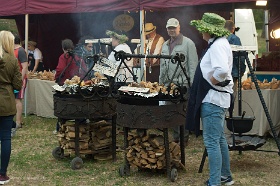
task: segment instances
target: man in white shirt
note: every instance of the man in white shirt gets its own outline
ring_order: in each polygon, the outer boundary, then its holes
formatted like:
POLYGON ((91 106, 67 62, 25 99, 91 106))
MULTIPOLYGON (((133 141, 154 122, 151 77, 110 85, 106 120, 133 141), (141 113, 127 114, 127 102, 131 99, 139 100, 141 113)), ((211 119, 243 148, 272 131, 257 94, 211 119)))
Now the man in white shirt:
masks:
POLYGON ((41 71, 44 71, 43 58, 42 52, 37 48, 36 47, 37 43, 34 41, 29 41, 28 44, 28 70, 32 72, 33 73, 41 71))
MULTIPOLYGON (((114 51, 112 51, 108 57, 108 59, 117 65, 120 65, 121 61, 122 60, 116 60, 115 56, 115 52, 123 51, 126 53, 130 54, 132 53, 130 47, 124 42, 128 41, 128 37, 124 34, 118 33, 114 31, 107 30, 106 33, 106 35, 110 36, 112 39, 112 46, 114 47, 114 51)), ((131 58, 130 60, 126 60, 124 61, 126 64, 128 68, 123 64, 121 64, 121 65, 115 80, 117 82, 133 82, 133 75, 129 72, 132 71, 133 61, 131 58)))

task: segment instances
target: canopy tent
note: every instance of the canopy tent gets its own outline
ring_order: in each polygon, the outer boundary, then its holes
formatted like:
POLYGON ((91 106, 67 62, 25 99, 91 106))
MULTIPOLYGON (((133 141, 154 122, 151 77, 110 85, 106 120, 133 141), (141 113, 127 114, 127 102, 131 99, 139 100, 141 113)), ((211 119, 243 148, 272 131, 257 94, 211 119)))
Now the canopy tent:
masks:
POLYGON ((2 0, 0 10, 0 16, 6 16, 28 14, 42 14, 65 13, 95 12, 114 11, 125 11, 157 9, 175 7, 190 6, 210 4, 233 3, 246 3, 251 2, 255 3, 255 0, 184 0, 186 1, 178 0, 121 0, 59 0, 14 0, 6 1, 2 0))
MULTIPOLYGON (((61 40, 67 38, 72 39, 74 43, 77 43, 80 37, 84 35, 90 35, 96 38, 101 38, 108 37, 105 33, 106 30, 113 30, 113 21, 115 17, 122 14, 126 14, 132 17, 134 21, 134 25, 132 29, 126 33, 130 39, 139 39, 141 34, 140 29, 140 19, 139 12, 131 11, 130 13, 122 11, 110 11, 108 12, 95 12, 83 13, 61 14, 41 14, 29 15, 29 39, 35 40, 38 44, 38 48, 43 52, 45 68, 53 70, 56 67, 58 59, 62 52, 61 47, 61 40)), ((189 25, 190 20, 195 19, 200 19, 202 14, 205 12, 205 8, 199 6, 197 7, 190 7, 174 8, 166 10, 154 11, 153 12, 147 11, 145 18, 145 22, 153 22, 153 24, 157 26, 157 32, 162 35, 166 40, 168 37, 165 26, 167 20, 171 17, 175 17, 180 21, 181 27, 181 32, 192 39, 197 45, 198 51, 201 51, 204 47, 206 43, 202 41, 201 37, 195 28, 189 25)), ((223 9, 218 9, 213 5, 207 8, 208 11, 215 12, 221 15, 227 19, 229 19, 230 7, 223 9)), ((17 23, 20 35, 24 38, 25 21, 24 16, 15 16, 16 22, 17 23)), ((136 47, 136 44, 128 43, 133 51, 136 47)), ((104 54, 104 49, 101 50, 104 54)))
MULTIPOLYGON (((58 58, 62 52, 60 43, 62 39, 69 38, 76 43, 81 35, 92 35, 97 38, 107 37, 104 30, 113 29, 112 21, 118 15, 125 13, 133 17, 135 23, 133 28, 127 33, 130 38, 139 38, 141 33, 139 32, 140 28, 140 23, 139 10, 148 10, 145 18, 145 22, 152 22, 157 25, 158 31, 161 34, 167 39, 165 25, 168 18, 175 17, 181 22, 181 32, 192 39, 197 45, 199 53, 205 45, 197 31, 189 25, 190 20, 195 19, 200 19, 202 14, 207 11, 215 12, 228 19, 230 18, 230 12, 235 8, 254 8, 255 4, 255 0, 192 0, 185 1, 179 0, 97 0, 43 0, 39 1, 35 0, 13 0, 3 2, 0 8, 0 16, 10 17, 16 19, 17 24, 21 38, 24 38, 24 33, 25 21, 24 14, 29 14, 29 38, 38 42, 38 48, 42 50, 44 57, 44 63, 47 68, 52 70, 56 67, 58 58)), ((277 0, 271 0, 268 2, 276 2, 280 4, 277 0)), ((277 15, 279 14, 277 9, 277 15)))

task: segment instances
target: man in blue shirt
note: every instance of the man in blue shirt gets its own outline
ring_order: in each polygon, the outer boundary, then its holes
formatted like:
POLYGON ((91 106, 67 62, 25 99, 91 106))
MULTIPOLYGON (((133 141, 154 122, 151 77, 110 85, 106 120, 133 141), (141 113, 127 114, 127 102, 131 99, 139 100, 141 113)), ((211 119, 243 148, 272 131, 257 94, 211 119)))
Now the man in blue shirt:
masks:
MULTIPOLYGON (((232 20, 227 20, 225 24, 225 28, 228 29, 231 33, 227 38, 227 39, 231 45, 242 45, 239 37, 235 35, 236 27, 235 29, 235 25, 232 20)), ((234 85, 233 90, 236 92, 238 77, 239 77, 238 68, 238 54, 237 52, 233 52, 233 59, 232 74, 234 85)), ((243 76, 246 68, 245 62, 245 58, 246 57, 242 56, 240 58, 240 78, 243 76)))

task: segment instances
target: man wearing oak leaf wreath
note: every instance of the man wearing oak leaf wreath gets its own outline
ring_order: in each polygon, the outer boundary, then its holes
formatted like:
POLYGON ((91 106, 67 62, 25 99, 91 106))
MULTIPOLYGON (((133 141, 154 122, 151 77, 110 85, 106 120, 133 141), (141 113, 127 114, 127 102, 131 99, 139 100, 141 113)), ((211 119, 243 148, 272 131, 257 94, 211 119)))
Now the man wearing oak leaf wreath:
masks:
MULTIPOLYGON (((128 41, 128 37, 125 34, 115 31, 106 30, 106 35, 110 36, 112 39, 112 46, 114 47, 114 51, 112 51, 108 57, 108 59, 118 65, 121 63, 121 60, 116 60, 114 54, 115 56, 115 51, 124 51, 125 53, 132 54, 130 47, 124 42, 128 41)), ((131 73, 129 72, 128 68, 132 71, 133 61, 131 58, 130 60, 126 60, 124 61, 128 67, 127 69, 126 66, 123 64, 121 64, 120 68, 115 80, 117 82, 133 82, 133 77, 131 73)))

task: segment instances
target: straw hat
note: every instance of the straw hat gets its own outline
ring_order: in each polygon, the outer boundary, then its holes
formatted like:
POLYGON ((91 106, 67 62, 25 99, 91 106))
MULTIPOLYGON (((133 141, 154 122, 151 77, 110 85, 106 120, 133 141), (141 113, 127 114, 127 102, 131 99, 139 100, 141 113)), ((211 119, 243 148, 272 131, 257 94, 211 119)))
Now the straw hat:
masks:
POLYGON ((34 46, 34 47, 38 44, 34 41, 28 41, 28 45, 34 46))
POLYGON ((117 32, 108 30, 106 31, 106 35, 107 35, 111 37, 114 37, 118 39, 120 44, 125 43, 127 40, 128 42, 128 37, 124 34, 118 34, 117 32))
POLYGON ((204 13, 204 14, 201 20, 192 20, 190 23, 191 25, 196 27, 198 31, 208 33, 212 35, 212 34, 219 37, 226 36, 230 35, 230 32, 225 28, 224 28, 226 20, 222 17, 214 13, 204 13))
POLYGON ((145 26, 145 35, 147 35, 154 31, 155 29, 156 31, 156 26, 153 25, 153 23, 146 23, 145 26))

